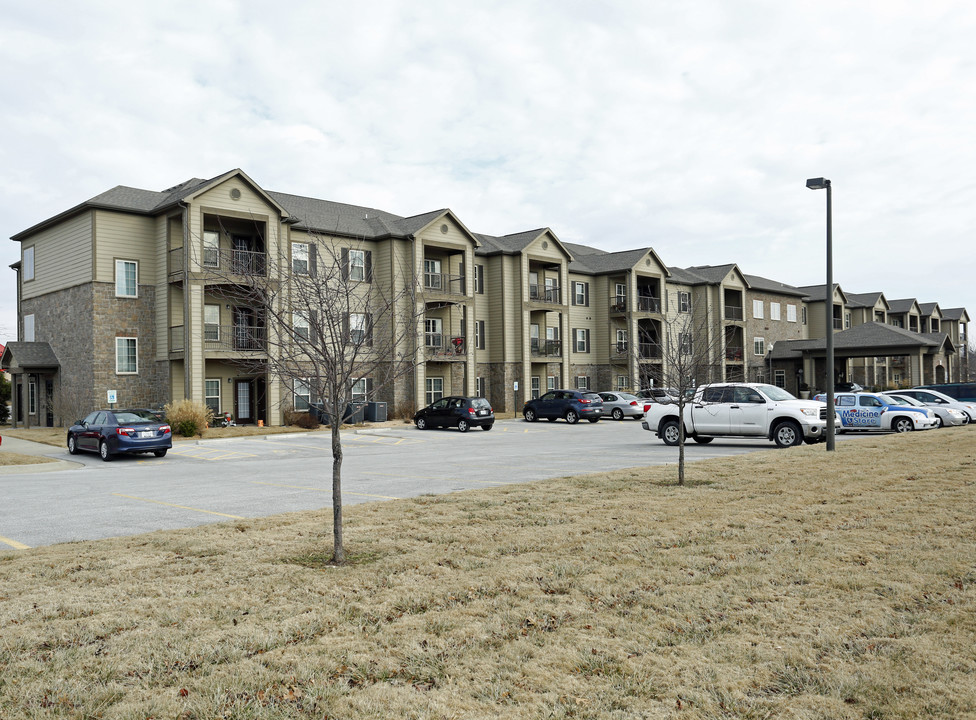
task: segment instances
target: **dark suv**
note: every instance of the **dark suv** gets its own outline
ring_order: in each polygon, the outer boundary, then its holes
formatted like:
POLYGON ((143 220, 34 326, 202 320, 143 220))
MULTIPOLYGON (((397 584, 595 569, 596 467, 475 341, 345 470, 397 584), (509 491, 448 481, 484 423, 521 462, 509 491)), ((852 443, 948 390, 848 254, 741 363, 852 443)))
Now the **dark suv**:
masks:
POLYGON ((560 418, 564 418, 568 424, 576 424, 582 417, 593 423, 597 422, 603 415, 603 401, 599 394, 593 392, 576 390, 561 390, 557 389, 548 392, 536 399, 527 401, 523 408, 523 415, 526 421, 533 422, 540 418, 544 418, 552 422, 560 418))
POLYGON ((493 410, 489 402, 484 398, 473 398, 457 396, 448 396, 440 399, 415 413, 414 420, 417 428, 422 430, 434 427, 457 427, 460 432, 466 432, 471 427, 480 427, 485 431, 490 431, 494 423, 494 417, 493 410))

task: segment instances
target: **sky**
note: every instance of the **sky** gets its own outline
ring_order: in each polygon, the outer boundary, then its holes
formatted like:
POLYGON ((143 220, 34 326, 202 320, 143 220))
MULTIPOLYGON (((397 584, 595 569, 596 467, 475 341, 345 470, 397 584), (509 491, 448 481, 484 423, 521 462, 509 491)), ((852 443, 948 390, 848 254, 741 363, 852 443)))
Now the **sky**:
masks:
POLYGON ((253 0, 0 2, 0 343, 16 338, 15 273, 7 267, 21 256, 10 236, 117 185, 160 191, 193 177, 210 178, 239 167, 264 189, 372 207, 406 216, 449 207, 471 231, 498 236, 547 226, 562 240, 612 251, 651 246, 669 267, 737 263, 742 271, 799 286, 825 283, 826 192, 806 189, 806 178, 827 177, 833 182, 833 278, 847 292, 875 292, 976 311, 973 217, 976 207, 976 4, 959 1, 634 0, 617 2, 463 1, 264 2, 253 0))

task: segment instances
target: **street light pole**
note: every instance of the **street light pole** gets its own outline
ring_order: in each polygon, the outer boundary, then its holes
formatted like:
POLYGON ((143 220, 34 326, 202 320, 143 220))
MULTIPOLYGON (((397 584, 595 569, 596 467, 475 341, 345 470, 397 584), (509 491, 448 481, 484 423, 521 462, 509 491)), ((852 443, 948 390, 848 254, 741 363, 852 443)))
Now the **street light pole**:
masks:
POLYGON ((828 414, 826 430, 826 437, 827 451, 834 451, 835 447, 834 406, 834 381, 833 302, 832 255, 832 209, 831 180, 824 178, 813 178, 806 181, 806 187, 813 190, 826 189, 827 193, 826 210, 826 281, 825 285, 826 331, 826 376, 827 386, 826 390, 828 414))

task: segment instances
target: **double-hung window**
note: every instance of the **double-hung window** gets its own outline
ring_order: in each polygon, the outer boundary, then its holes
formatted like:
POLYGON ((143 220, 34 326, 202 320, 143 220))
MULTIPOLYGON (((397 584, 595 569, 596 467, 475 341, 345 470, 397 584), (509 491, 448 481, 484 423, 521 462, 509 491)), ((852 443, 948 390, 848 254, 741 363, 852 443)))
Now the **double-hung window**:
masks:
POLYGON ((208 267, 215 268, 219 267, 219 233, 212 231, 205 231, 203 234, 203 266, 208 267))
POLYGON ((425 379, 426 391, 426 400, 427 404, 432 404, 443 397, 443 388, 444 384, 443 377, 429 377, 425 379))
POLYGON ((35 275, 34 250, 34 246, 23 248, 23 257, 22 266, 23 280, 28 281, 33 280, 35 275))
POLYGON ((789 304, 786 306, 787 314, 787 322, 796 322, 797 318, 796 305, 789 304))
POLYGON ((292 243, 292 273, 305 275, 309 274, 309 260, 310 252, 308 243, 292 243))
POLYGON ((359 249, 342 248, 342 256, 343 278, 355 282, 372 282, 371 257, 371 251, 359 249))
POLYGON ((310 338, 310 324, 308 318, 303 314, 299 312, 292 312, 292 328, 296 342, 309 342, 310 338))
POLYGON ((753 300, 753 317, 756 319, 764 319, 764 304, 762 300, 753 300))
POLYGON ((477 294, 484 294, 484 265, 475 265, 474 280, 474 292, 477 294))
POLYGON ((137 354, 137 338, 131 337, 116 337, 116 374, 136 374, 138 371, 137 354))
POLYGON ((138 296, 138 265, 136 261, 126 260, 116 260, 115 267, 116 296, 133 298, 138 296))
POLYGON ((205 381, 205 403, 215 416, 220 414, 220 398, 221 380, 218 378, 207 378, 205 381))
POLYGON ((754 355, 759 356, 765 356, 765 339, 762 337, 754 337, 754 355))
POLYGON ((581 306, 589 306, 588 297, 588 283, 582 282, 573 282, 574 294, 574 305, 581 306))
POLYGON ((369 345, 369 319, 368 314, 362 313, 351 313, 349 317, 349 333, 350 343, 354 345, 369 345))
POLYGON ((219 342, 220 338, 220 306, 216 304, 206 304, 204 307, 204 340, 210 342, 219 342))
POLYGON ((358 403, 367 402, 372 383, 369 378, 363 378, 355 379, 351 385, 350 396, 351 402, 358 403))
POLYGON ((777 302, 770 302, 770 320, 777 321, 781 320, 781 303, 777 302))
POLYGON ((485 349, 486 345, 485 326, 485 320, 479 320, 475 322, 475 349, 485 349))
POLYGON ((579 328, 574 330, 574 350, 578 353, 589 353, 589 345, 590 331, 587 329, 581 329, 579 328))
POLYGON ((311 401, 311 393, 308 379, 304 378, 297 378, 293 380, 294 409, 298 411, 308 411, 311 401))
POLYGON ((687 313, 691 311, 691 297, 689 292, 678 292, 678 311, 680 312, 687 313))

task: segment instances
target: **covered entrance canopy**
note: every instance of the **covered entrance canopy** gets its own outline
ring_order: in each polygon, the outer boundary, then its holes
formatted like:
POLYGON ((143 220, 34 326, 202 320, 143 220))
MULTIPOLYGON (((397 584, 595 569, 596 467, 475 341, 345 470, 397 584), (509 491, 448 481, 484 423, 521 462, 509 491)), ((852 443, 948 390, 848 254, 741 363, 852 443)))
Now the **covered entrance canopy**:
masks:
MULTIPOLYGON (((848 362, 854 358, 904 359, 904 381, 915 385, 933 382, 950 382, 956 371, 951 364, 957 350, 946 333, 919 333, 879 322, 868 322, 834 334, 834 381, 846 379, 848 362)), ((794 371, 786 376, 797 375, 816 388, 827 387, 823 364, 826 356, 826 338, 810 340, 789 340, 776 342, 769 354, 769 361, 776 367, 794 371), (802 376, 796 372, 803 369, 802 376)))
POLYGON ((55 379, 60 369, 60 363, 47 342, 10 342, 6 346, 0 359, 0 366, 12 375, 12 402, 11 427, 53 426, 54 420, 53 393, 55 379))

